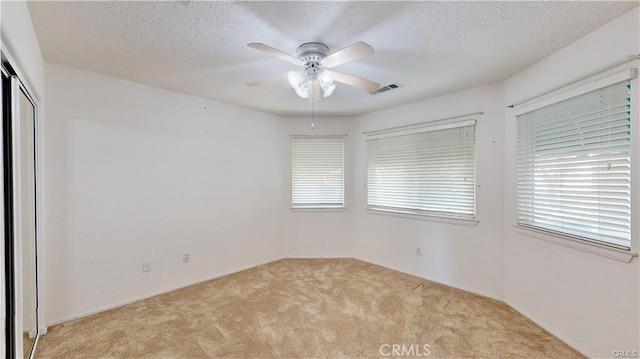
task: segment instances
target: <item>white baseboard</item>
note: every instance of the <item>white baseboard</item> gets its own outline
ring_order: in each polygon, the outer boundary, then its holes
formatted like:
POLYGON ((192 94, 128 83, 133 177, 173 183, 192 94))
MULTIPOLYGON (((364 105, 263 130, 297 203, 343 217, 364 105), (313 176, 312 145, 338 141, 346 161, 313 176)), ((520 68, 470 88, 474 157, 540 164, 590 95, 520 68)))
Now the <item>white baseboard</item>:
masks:
POLYGON ((293 256, 286 256, 282 259, 347 259, 354 258, 350 255, 297 255, 293 256))
POLYGON ((176 286, 153 292, 93 310, 84 312, 55 322, 49 323, 41 329, 41 335, 46 334, 48 327, 95 314, 156 296, 204 282, 274 262, 283 259, 353 259, 392 270, 437 283, 469 292, 475 294, 497 300, 504 303, 565 343, 587 357, 585 354, 579 351, 574 343, 566 338, 557 331, 536 318, 527 311, 520 308, 516 305, 494 295, 472 289, 464 288, 447 283, 430 279, 421 274, 404 269, 400 269, 389 265, 378 263, 374 261, 345 255, 346 256, 309 256, 279 257, 253 265, 239 267, 231 270, 220 272, 214 275, 187 282, 183 285, 176 286))
POLYGON ((231 270, 220 272, 214 275, 187 282, 187 283, 172 287, 152 292, 110 305, 101 307, 96 309, 84 312, 62 319, 46 323, 41 329, 41 333, 45 334, 49 327, 102 312, 156 296, 204 282, 224 276, 232 274, 270 263, 283 259, 321 259, 344 258, 354 258, 347 255, 341 255, 339 256, 302 256, 280 257, 253 265, 235 268, 231 270))
POLYGON ((449 283, 445 283, 427 278, 420 274, 414 272, 396 268, 387 265, 376 263, 375 262, 358 258, 353 258, 361 261, 393 270, 444 285, 463 290, 468 292, 497 300, 507 305, 516 311, 559 339, 586 357, 589 357, 579 350, 577 344, 561 335, 559 331, 555 330, 541 321, 536 319, 532 314, 527 311, 521 309, 517 306, 503 299, 490 294, 475 290, 472 290, 453 285, 449 283))
POLYGON ((399 268, 385 264, 382 264, 371 260, 354 257, 354 259, 362 261, 371 264, 389 269, 402 273, 411 275, 415 277, 423 279, 436 283, 458 289, 471 293, 486 297, 497 300, 504 303, 504 299, 494 294, 463 287, 449 283, 431 279, 426 277, 422 274, 408 270, 399 268))
POLYGON ((122 306, 180 289, 221 277, 277 261, 283 259, 321 259, 344 258, 354 258, 347 255, 341 255, 339 256, 313 256, 277 257, 273 259, 253 265, 240 267, 218 273, 214 275, 187 282, 183 284, 144 294, 145 295, 138 296, 106 306, 101 307, 88 311, 83 312, 61 319, 45 323, 40 329, 40 334, 47 334, 48 328, 59 324, 96 314, 122 306))
POLYGON ((576 348, 579 348, 573 341, 569 340, 561 334, 561 333, 545 323, 537 319, 529 312, 520 308, 512 303, 505 301, 506 306, 507 305, 545 330, 587 358, 591 357, 576 348))
MULTIPOLYGON (((213 275, 187 282, 184 284, 179 285, 152 292, 112 304, 88 311, 83 312, 75 315, 52 322, 46 323, 47 328, 52 326, 88 316, 106 311, 142 300, 177 290, 214 279, 260 266, 283 259, 282 257, 278 257, 257 264, 239 267, 229 270, 217 273, 213 275)), ((45 330, 42 334, 46 333, 46 330, 45 330)))

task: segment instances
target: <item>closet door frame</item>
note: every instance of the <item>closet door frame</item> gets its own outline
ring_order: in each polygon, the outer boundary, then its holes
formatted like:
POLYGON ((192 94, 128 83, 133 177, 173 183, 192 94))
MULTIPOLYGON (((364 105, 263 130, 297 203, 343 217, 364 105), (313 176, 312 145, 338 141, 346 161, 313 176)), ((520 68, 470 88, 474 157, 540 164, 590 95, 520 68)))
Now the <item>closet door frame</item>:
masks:
POLYGON ((3 193, 3 197, 8 195, 13 208, 4 208, 4 210, 11 210, 12 224, 3 223, 3 225, 12 227, 12 247, 12 253, 4 253, 2 259, 7 261, 5 265, 12 264, 12 277, 5 278, 6 282, 13 286, 13 294, 3 290, 5 309, 11 309, 12 313, 3 311, 8 331, 4 334, 7 358, 32 358, 38 343, 40 335, 46 333, 46 325, 44 321, 44 314, 40 305, 43 301, 42 258, 43 249, 42 240, 42 178, 42 135, 40 127, 40 102, 34 97, 34 93, 8 51, 3 45, 1 49, 2 63, 2 69, 10 78, 10 88, 3 88, 3 96, 9 92, 11 125, 8 127, 2 126, 4 131, 10 130, 10 134, 3 134, 3 136, 10 136, 11 144, 3 144, 3 150, 9 150, 2 155, 10 158, 11 184, 3 183, 3 190, 11 193, 3 193), (20 197, 22 183, 21 178, 21 166, 33 166, 34 176, 34 183, 28 183, 34 186, 34 192, 35 210, 34 214, 35 254, 35 282, 36 290, 35 307, 37 324, 35 340, 30 353, 23 353, 23 340, 22 336, 23 326, 23 302, 21 211, 21 204, 16 199, 20 197), (20 160, 20 97, 22 91, 33 107, 33 144, 34 161, 23 165, 20 160))
POLYGON ((0 212, 2 215, 0 222, 0 232, 2 235, 3 241, 0 247, 0 265, 2 278, 2 284, 0 289, 1 321, 2 319, 0 345, 0 356, 3 355, 8 358, 13 354, 13 348, 11 331, 13 327, 12 322, 10 319, 13 312, 10 302, 6 300, 8 290, 13 287, 12 277, 10 274, 13 270, 9 260, 5 255, 5 247, 11 248, 7 237, 10 233, 4 232, 10 230, 10 225, 5 225, 5 221, 11 216, 5 216, 5 193, 10 192, 5 189, 5 145, 4 141, 5 135, 5 111, 9 111, 7 104, 5 104, 5 96, 9 96, 11 80, 9 73, 5 70, 4 66, 0 66, 2 76, 0 85, 2 96, 0 103, 3 121, 0 127, 0 160, 2 163, 2 170, 0 173, 0 189, 1 187, 0 212))

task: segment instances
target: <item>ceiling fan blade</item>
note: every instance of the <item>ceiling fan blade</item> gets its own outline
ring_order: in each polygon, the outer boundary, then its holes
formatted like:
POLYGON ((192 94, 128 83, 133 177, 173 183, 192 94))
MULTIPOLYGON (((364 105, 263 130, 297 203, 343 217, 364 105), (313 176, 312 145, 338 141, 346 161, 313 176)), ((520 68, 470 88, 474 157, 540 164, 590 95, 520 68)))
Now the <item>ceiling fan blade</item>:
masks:
POLYGON ((375 52, 373 48, 368 44, 360 41, 350 46, 336 52, 324 58, 322 61, 323 66, 329 68, 337 66, 357 59, 363 57, 373 54, 375 52))
POLYGON ((302 62, 297 58, 293 56, 281 51, 266 45, 262 43, 250 43, 246 46, 261 51, 289 62, 295 65, 302 65, 302 62))
POLYGON ((247 83, 246 86, 253 87, 257 86, 276 81, 284 79, 287 77, 287 73, 283 73, 285 74, 282 74, 266 78, 250 82, 247 83))
POLYGON ((380 84, 372 81, 368 80, 355 76, 344 73, 333 71, 334 80, 351 86, 361 88, 369 92, 374 92, 380 88, 380 84))

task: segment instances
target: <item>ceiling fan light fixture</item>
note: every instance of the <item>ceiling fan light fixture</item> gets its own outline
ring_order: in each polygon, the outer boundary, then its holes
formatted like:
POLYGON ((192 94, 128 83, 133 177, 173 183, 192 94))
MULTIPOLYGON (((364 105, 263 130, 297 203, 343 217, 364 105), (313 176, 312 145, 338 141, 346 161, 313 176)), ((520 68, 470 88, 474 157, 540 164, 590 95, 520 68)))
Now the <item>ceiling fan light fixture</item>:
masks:
POLYGON ((318 79, 319 84, 323 91, 324 95, 324 97, 327 97, 331 95, 335 89, 334 79, 334 75, 333 72, 327 70, 323 70, 318 79))
POLYGON ((299 88, 295 90, 296 94, 300 97, 304 99, 308 98, 309 94, 309 92, 308 88, 299 88))
POLYGON ((330 86, 321 86, 323 90, 324 96, 325 98, 330 96, 333 92, 334 91, 336 86, 335 84, 331 84, 330 86))
POLYGON ((309 81, 304 81, 298 86, 293 88, 298 96, 305 99, 308 98, 309 94, 309 81))
POLYGON ((323 91, 323 96, 327 97, 331 95, 335 89, 334 78, 333 72, 324 69, 319 76, 316 76, 314 71, 311 75, 308 71, 295 72, 297 71, 291 71, 287 74, 287 78, 291 86, 298 96, 305 99, 309 97, 309 90, 313 83, 318 83, 323 91))
POLYGON ((324 70, 319 77, 321 85, 330 85, 333 83, 334 77, 333 72, 332 72, 328 70, 324 70))
POLYGON ((301 84, 304 80, 304 74, 300 72, 292 71, 290 71, 287 76, 287 78, 291 86, 295 89, 301 85, 301 84))
POLYGON ((306 73, 302 72, 290 71, 287 76, 287 78, 291 86, 299 97, 304 98, 308 98, 309 92, 309 87, 307 78, 306 73))

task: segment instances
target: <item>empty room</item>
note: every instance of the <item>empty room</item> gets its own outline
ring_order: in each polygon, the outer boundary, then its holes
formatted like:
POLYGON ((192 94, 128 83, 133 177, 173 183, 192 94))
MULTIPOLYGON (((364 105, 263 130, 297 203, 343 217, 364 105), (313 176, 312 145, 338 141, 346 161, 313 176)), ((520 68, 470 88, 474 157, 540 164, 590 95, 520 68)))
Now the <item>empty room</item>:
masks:
POLYGON ((1 207, 3 244, 0 248, 2 326, 0 353, 6 358, 640 358, 640 79, 640 10, 638 1, 524 1, 520 2, 360 1, 15 1, 0 1, 2 68, 1 207))

